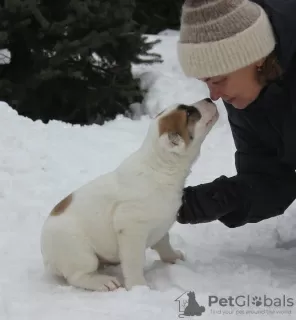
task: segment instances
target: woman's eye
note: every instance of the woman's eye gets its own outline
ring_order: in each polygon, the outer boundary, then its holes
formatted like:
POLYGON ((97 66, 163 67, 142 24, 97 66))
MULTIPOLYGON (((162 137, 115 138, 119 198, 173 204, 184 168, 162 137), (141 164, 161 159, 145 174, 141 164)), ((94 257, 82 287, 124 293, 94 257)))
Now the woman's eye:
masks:
POLYGON ((220 79, 216 81, 215 81, 211 83, 215 85, 223 83, 226 79, 227 78, 222 78, 224 79, 220 79))

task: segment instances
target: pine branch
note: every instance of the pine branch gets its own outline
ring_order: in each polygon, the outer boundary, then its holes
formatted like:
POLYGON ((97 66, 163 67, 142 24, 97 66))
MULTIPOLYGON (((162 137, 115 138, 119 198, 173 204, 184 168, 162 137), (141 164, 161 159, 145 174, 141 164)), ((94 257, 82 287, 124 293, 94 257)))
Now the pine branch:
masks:
POLYGON ((20 0, 4 0, 4 7, 7 9, 12 8, 17 6, 15 5, 19 5, 20 7, 20 0))
POLYGON ((50 24, 47 20, 42 14, 41 12, 37 7, 37 5, 36 0, 28 0, 28 5, 31 10, 33 15, 38 22, 39 22, 43 29, 48 29, 50 25, 50 24))
POLYGON ((84 6, 84 4, 76 0, 72 0, 69 4, 69 7, 76 11, 76 14, 79 15, 82 13, 86 15, 90 14, 89 13, 86 6, 84 6))

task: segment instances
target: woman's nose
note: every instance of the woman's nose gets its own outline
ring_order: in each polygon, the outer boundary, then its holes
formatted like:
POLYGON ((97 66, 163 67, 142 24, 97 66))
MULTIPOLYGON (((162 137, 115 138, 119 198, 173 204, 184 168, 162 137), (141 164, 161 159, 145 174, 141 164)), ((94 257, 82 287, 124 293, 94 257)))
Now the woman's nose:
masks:
POLYGON ((217 89, 209 88, 210 94, 209 94, 211 99, 214 101, 215 101, 221 98, 221 94, 220 93, 217 89))

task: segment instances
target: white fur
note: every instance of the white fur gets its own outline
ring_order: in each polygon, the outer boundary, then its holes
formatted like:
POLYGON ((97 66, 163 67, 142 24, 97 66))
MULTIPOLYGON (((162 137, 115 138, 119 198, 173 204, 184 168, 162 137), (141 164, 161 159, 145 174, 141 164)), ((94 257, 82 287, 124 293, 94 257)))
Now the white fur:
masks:
POLYGON ((72 193, 73 200, 63 213, 57 216, 49 216, 44 223, 41 236, 41 248, 45 266, 49 268, 53 273, 65 277, 70 285, 91 290, 103 291, 116 289, 119 285, 124 285, 127 290, 136 285, 146 285, 143 271, 145 260, 145 249, 149 247, 157 251, 163 261, 174 263, 178 259, 184 259, 183 253, 172 248, 169 241, 169 230, 176 219, 176 214, 181 204, 182 191, 191 167, 199 155, 202 142, 218 118, 218 113, 215 105, 201 101, 195 104, 202 114, 202 118, 194 127, 194 138, 187 148, 181 138, 177 146, 171 143, 167 135, 159 136, 158 121, 176 107, 175 105, 167 109, 158 117, 152 121, 145 139, 141 147, 126 159, 122 163, 116 170, 100 176, 72 193), (120 284, 115 277, 101 274, 98 269, 99 265, 105 261, 109 263, 120 263, 124 279, 124 284, 120 284), (205 125, 213 116, 217 112, 212 121, 209 125, 205 125))

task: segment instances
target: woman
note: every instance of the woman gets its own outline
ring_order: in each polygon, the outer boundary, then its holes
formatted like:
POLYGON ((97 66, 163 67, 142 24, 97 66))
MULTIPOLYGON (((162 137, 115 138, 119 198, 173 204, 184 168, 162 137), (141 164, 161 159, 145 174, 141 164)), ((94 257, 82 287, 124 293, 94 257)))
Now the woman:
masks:
POLYGON ((178 47, 178 53, 180 64, 185 74, 205 82, 208 86, 211 98, 215 100, 222 98, 228 113, 228 117, 236 147, 235 160, 237 175, 230 177, 222 176, 209 183, 184 188, 183 202, 179 210, 177 221, 183 224, 189 223, 194 224, 218 220, 230 228, 240 227, 248 223, 254 223, 283 214, 296 198, 296 29, 295 13, 296 9, 296 0, 223 0, 186 0, 182 9, 180 36, 178 47))

